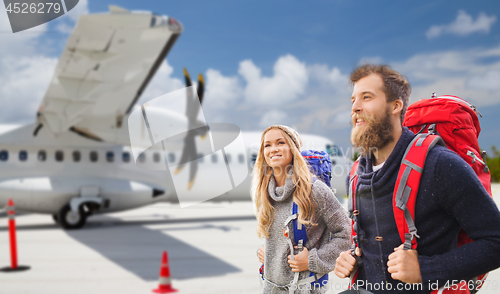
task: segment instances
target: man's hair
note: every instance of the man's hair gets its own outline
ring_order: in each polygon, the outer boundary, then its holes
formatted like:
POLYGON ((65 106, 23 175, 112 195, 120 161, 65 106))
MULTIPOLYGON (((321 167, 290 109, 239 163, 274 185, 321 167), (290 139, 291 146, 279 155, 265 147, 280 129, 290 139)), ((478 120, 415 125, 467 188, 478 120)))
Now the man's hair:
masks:
POLYGON ((388 65, 381 65, 365 64, 356 68, 350 75, 350 83, 353 85, 361 79, 372 74, 377 74, 383 80, 384 86, 383 90, 386 95, 387 102, 391 102, 398 99, 402 101, 403 105, 401 113, 401 123, 402 125, 409 102, 409 98, 411 91, 411 87, 406 77, 394 70, 388 65))

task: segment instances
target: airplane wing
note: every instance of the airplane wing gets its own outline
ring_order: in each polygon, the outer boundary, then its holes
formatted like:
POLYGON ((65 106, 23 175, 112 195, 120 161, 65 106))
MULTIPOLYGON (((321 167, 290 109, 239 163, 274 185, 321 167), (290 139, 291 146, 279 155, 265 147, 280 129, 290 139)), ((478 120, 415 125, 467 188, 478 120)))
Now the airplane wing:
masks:
POLYGON ((56 136, 69 130, 92 139, 118 143, 128 142, 127 131, 123 131, 126 126, 126 117, 161 64, 183 29, 182 25, 172 18, 145 12, 132 12, 116 6, 110 6, 110 13, 85 15, 80 17, 73 32, 69 38, 58 63, 53 77, 46 92, 37 114, 39 125, 34 135, 43 127, 56 136), (120 132, 123 138, 118 138, 120 132))

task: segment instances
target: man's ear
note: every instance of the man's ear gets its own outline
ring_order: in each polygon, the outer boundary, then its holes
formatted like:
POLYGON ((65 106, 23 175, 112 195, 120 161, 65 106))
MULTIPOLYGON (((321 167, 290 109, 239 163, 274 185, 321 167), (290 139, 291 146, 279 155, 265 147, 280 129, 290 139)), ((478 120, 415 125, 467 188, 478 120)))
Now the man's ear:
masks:
POLYGON ((399 99, 396 100, 391 102, 391 110, 392 114, 401 113, 403 106, 403 101, 399 99))

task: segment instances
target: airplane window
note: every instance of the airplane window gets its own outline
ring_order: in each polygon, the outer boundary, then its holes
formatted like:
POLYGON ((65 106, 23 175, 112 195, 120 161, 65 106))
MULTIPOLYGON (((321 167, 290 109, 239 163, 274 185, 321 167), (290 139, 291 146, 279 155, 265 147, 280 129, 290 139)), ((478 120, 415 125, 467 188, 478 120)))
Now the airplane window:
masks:
POLYGON ((253 164, 255 164, 257 158, 257 154, 252 154, 251 159, 253 164))
POLYGON ((144 152, 140 154, 138 158, 138 160, 140 163, 144 163, 146 161, 146 157, 144 152))
POLYGON ((175 154, 173 153, 169 153, 168 155, 168 159, 170 163, 173 163, 175 160, 175 154))
POLYGON ((336 155, 337 153, 340 158, 341 156, 342 158, 343 154, 341 150, 338 146, 334 145, 333 147, 335 151, 336 155))
POLYGON ((39 161, 43 161, 42 162, 46 160, 46 152, 44 150, 40 150, 38 153, 38 157, 37 155, 39 161))
POLYGON ((23 150, 22 149, 19 153, 19 160, 22 161, 26 161, 28 157, 28 155, 27 151, 23 150))
POLYGON ((333 151, 332 145, 327 144, 326 147, 327 152, 330 156, 334 156, 333 151))
POLYGON ((76 150, 74 151, 73 151, 72 155, 74 163, 75 162, 79 162, 81 159, 81 155, 80 151, 76 150))
POLYGON ((98 153, 95 151, 91 151, 90 154, 90 158, 91 162, 95 162, 98 161, 98 153))
POLYGON ((106 158, 107 162, 114 162, 114 152, 110 151, 109 150, 106 154, 106 158))
POLYGON ((160 162, 160 154, 156 152, 153 154, 153 158, 154 162, 160 162))
POLYGON ((226 157, 227 163, 230 163, 231 161, 231 154, 227 154, 226 152, 226 157))
POLYGON ((3 161, 7 161, 8 159, 8 152, 7 150, 4 150, 0 151, 0 160, 3 161))
POLYGON ((244 163, 244 159, 245 159, 243 154, 239 154, 238 157, 238 162, 240 163, 244 163))
POLYGON ((199 153, 198 156, 198 161, 199 163, 203 163, 204 161, 204 154, 203 153, 199 153))
POLYGON ((56 161, 60 162, 64 160, 64 155, 63 151, 59 150, 55 152, 55 157, 56 161))
POLYGON ((213 163, 217 163, 218 158, 217 155, 218 154, 212 154, 211 158, 213 163))
POLYGON ((326 145, 327 153, 333 157, 342 157, 343 155, 342 151, 341 150, 338 146, 334 145, 326 145))
POLYGON ((126 163, 130 162, 130 153, 128 152, 123 152, 122 154, 122 158, 123 162, 127 162, 126 163))

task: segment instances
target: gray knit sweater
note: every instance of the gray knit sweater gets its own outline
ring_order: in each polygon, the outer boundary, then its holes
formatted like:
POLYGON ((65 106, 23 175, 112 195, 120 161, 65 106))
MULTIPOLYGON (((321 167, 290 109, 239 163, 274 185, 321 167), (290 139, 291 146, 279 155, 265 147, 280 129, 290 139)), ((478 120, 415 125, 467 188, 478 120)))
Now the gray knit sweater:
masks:
MULTIPOLYGON (((310 271, 320 274, 328 273, 334 269, 336 259, 342 251, 349 250, 350 226, 346 212, 332 192, 322 181, 316 180, 312 187, 316 215, 314 222, 318 224, 314 226, 306 225, 307 239, 305 246, 309 251, 308 261, 309 271, 300 272, 299 280, 310 276, 310 271)), ((279 285, 288 285, 293 279, 294 275, 288 263, 289 247, 287 239, 283 234, 284 222, 292 214, 293 194, 295 187, 289 174, 283 187, 276 187, 276 182, 273 176, 271 177, 268 190, 274 209, 274 219, 269 231, 270 237, 264 240, 265 254, 264 276, 266 280, 273 282, 264 281, 262 293, 289 293, 287 289, 277 287, 271 283, 279 285)), ((300 286, 301 291, 296 289, 295 293, 325 293, 327 286, 320 289, 315 289, 310 284, 300 286)), ((293 232, 291 221, 289 230, 293 232)), ((294 254, 298 254, 297 250, 294 254)))

